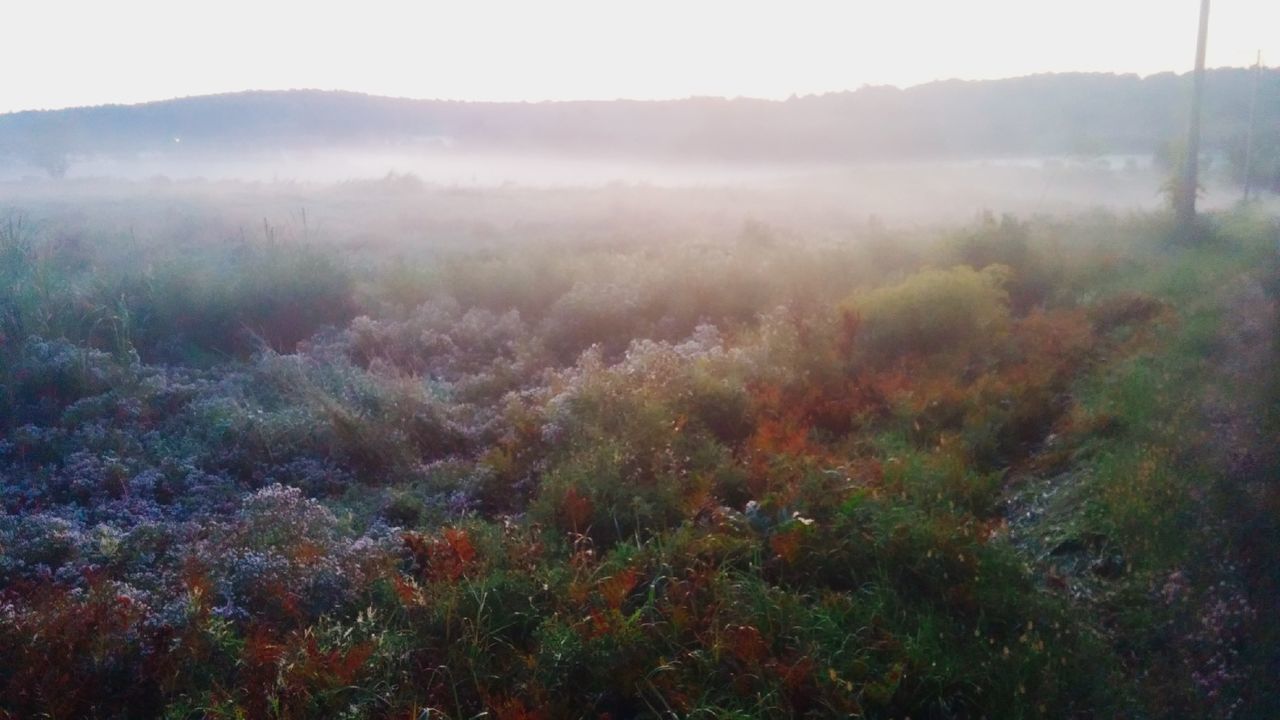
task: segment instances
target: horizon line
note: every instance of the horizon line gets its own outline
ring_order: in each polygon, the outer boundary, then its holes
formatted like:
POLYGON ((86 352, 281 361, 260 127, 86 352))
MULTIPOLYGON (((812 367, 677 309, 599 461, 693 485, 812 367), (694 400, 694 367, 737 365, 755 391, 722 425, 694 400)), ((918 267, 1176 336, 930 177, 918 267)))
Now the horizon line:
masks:
MULTIPOLYGON (((191 100, 251 94, 294 93, 328 93, 407 101, 487 105, 519 105, 613 103, 658 103, 700 100, 745 101, 782 103, 831 95, 851 94, 863 91, 891 89, 903 92, 934 85, 953 83, 993 83, 1040 77, 1081 75, 1096 76, 1136 77, 1141 80, 1164 75, 1182 76, 1191 74, 1190 70, 1183 72, 1168 70, 1143 74, 1130 71, 1067 71, 1049 71, 993 78, 940 78, 919 83, 904 85, 888 83, 865 83, 857 87, 801 94, 793 93, 785 97, 737 95, 693 95, 639 98, 634 97, 594 98, 495 99, 473 99, 385 94, 341 88, 300 87, 286 88, 251 88, 165 97, 145 100, 23 109, 0 112, 0 116, 33 113, 48 113, 105 108, 130 108, 191 100)), ((1225 70, 1251 70, 1255 67, 1227 65, 1209 68, 1210 72, 1225 70)))

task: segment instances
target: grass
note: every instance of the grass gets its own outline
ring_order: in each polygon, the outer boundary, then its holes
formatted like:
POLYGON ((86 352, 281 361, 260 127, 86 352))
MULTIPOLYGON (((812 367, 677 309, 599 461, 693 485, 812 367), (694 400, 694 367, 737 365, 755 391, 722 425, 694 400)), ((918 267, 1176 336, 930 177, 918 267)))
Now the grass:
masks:
POLYGON ((1222 366, 1230 284, 1272 262, 1259 220, 1224 215, 1209 246, 1165 247, 1160 218, 1056 223, 988 220, 902 248, 882 267, 871 251, 775 238, 717 247, 560 245, 535 262, 524 248, 487 248, 477 253, 352 258, 331 247, 231 243, 131 270, 104 246, 57 249, 53 241, 6 230, 9 335, 0 351, 5 397, 0 574, 0 716, 417 717, 1094 717, 1246 714, 1277 702, 1262 680, 1273 656, 1259 611, 1275 576, 1265 563, 1275 525, 1261 509, 1234 524, 1229 510, 1248 493, 1217 464, 1204 436, 1204 399, 1222 366), (996 267, 926 268, 923 256, 996 267))
MULTIPOLYGON (((1229 547, 1231 535, 1240 531, 1239 514, 1249 480, 1223 467, 1214 443, 1242 441, 1207 428, 1209 403, 1227 402, 1241 418, 1257 418, 1255 402, 1226 385, 1220 368, 1231 361, 1223 337, 1238 320, 1237 289, 1274 273, 1275 256, 1254 219, 1225 218, 1213 243, 1154 256, 1148 265, 1113 279, 1117 286, 1140 289, 1169 304, 1155 334, 1116 333, 1116 340, 1133 348, 1134 354, 1112 361, 1076 384, 1080 402, 1066 431, 1073 461, 1052 483, 1054 494, 1031 533, 1040 572, 1065 585, 1096 615, 1095 622, 1135 671, 1145 673, 1139 698, 1154 716, 1177 716, 1191 709, 1205 716, 1242 711, 1251 716, 1276 702, 1269 692, 1252 686, 1256 665, 1235 665, 1225 658, 1269 655, 1270 637, 1253 606, 1274 603, 1270 590, 1240 575, 1240 551, 1229 547), (1249 698, 1233 705, 1210 700, 1228 696, 1249 698)), ((1250 543, 1274 543, 1273 536, 1256 536, 1250 543)))

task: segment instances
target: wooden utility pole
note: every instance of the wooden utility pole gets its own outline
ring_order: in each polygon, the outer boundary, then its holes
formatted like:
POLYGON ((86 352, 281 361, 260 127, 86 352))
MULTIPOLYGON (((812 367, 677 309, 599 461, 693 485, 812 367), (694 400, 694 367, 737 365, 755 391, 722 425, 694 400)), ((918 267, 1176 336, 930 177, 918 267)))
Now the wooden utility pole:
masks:
POLYGON ((1260 49, 1257 55, 1251 99, 1249 117, 1244 156, 1243 202, 1248 203, 1251 190, 1253 145, 1256 126, 1257 103, 1260 87, 1260 80, 1262 72, 1262 55, 1260 49))
POLYGON ((1177 206, 1177 215, 1179 223, 1188 229, 1195 220, 1198 183, 1198 161, 1200 138, 1201 107, 1202 103, 1210 0, 1201 0, 1195 71, 1194 70, 1192 100, 1184 170, 1177 206))

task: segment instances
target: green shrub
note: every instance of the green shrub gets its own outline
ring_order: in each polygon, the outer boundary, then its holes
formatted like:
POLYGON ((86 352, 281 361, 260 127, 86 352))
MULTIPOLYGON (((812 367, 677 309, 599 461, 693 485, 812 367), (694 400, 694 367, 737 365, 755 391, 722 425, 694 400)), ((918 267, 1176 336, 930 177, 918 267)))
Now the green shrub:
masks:
POLYGON ((134 334, 143 356, 192 359, 192 352, 245 357, 264 346, 280 352, 292 352, 300 341, 306 340, 323 327, 344 325, 356 314, 351 274, 328 253, 314 248, 271 243, 246 246, 230 257, 180 261, 163 265, 147 275, 134 277, 127 292, 131 314, 138 326, 134 334))
POLYGON ((862 319, 858 340, 863 350, 878 360, 911 355, 924 355, 951 350, 966 352, 989 346, 1003 335, 1009 322, 1008 294, 1004 288, 1009 270, 1002 266, 992 266, 980 271, 964 266, 947 269, 926 269, 912 275, 899 283, 860 294, 845 303, 845 307, 859 313, 862 319))

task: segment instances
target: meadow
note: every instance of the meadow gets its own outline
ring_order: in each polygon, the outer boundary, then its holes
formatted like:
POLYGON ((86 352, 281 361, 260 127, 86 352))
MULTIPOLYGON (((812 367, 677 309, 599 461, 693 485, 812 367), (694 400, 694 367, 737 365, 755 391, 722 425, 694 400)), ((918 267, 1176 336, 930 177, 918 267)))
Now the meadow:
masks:
POLYGON ((340 187, 307 209, 263 206, 209 186, 190 196, 163 189, 56 204, 32 195, 0 214, 0 662, 0 718, 786 718, 1273 717, 1278 715, 1280 492, 1275 486, 1277 223, 1260 208, 1215 211, 1190 241, 1164 212, 995 215, 925 226, 811 213, 787 200, 764 206, 731 192, 699 216, 710 190, 427 190, 412 176, 340 187))

